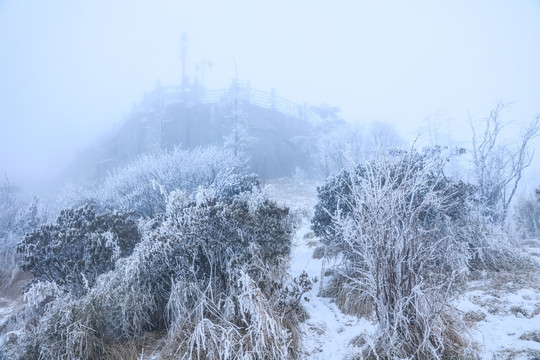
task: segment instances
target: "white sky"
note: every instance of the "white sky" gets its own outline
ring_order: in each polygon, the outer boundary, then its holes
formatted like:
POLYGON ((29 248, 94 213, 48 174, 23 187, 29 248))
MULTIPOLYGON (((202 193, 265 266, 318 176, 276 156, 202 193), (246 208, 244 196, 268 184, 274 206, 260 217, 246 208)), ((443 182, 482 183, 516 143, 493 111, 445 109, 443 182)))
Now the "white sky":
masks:
POLYGON ((413 136, 428 116, 451 120, 444 125, 452 131, 461 128, 469 113, 476 118, 484 116, 498 98, 515 102, 510 116, 526 121, 540 111, 540 0, 377 1, 261 0, 230 1, 116 0, 0 0, 0 170, 15 179, 38 180, 66 165, 81 150, 112 126, 161 79, 163 84, 178 84, 180 80, 180 35, 185 32, 189 38, 187 73, 195 77, 195 64, 204 59, 211 59, 215 66, 205 72, 205 83, 210 88, 225 88, 234 76, 233 56, 238 63, 240 79, 251 81, 251 86, 266 91, 275 86, 278 94, 294 101, 315 105, 326 103, 340 107, 345 118, 354 121, 382 120, 392 122, 407 136, 413 136))

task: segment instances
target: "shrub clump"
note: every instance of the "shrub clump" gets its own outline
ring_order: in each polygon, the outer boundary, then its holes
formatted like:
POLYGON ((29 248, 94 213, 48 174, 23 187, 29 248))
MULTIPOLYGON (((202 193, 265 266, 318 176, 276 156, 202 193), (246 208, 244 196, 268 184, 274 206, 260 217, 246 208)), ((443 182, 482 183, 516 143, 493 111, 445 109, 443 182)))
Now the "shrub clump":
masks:
POLYGON ((520 199, 520 201, 516 204, 514 218, 518 233, 524 238, 533 238, 537 239, 540 238, 540 188, 535 189, 534 197, 520 199))
POLYGON ((137 224, 128 214, 116 211, 98 214, 90 204, 74 209, 66 209, 61 211, 55 223, 45 224, 25 235, 17 247, 17 251, 23 256, 20 266, 23 270, 31 272, 34 277, 34 282, 41 281, 54 282, 66 292, 72 292, 76 295, 81 295, 94 285, 97 277, 101 274, 114 269, 116 260, 129 255, 140 240, 140 236, 137 224))
POLYGON ((7 296, 18 294, 20 290, 20 281, 16 279, 23 277, 17 265, 20 259, 20 255, 16 251, 18 242, 27 233, 37 228, 46 217, 45 211, 39 204, 38 199, 34 197, 33 201, 25 209, 23 204, 19 197, 15 187, 11 185, 6 175, 5 179, 0 185, 0 262, 2 265, 0 269, 0 293, 4 293, 7 296))
MULTIPOLYGON (((230 185, 249 185, 248 182, 239 182, 238 178, 244 176, 246 169, 246 161, 229 150, 214 146, 191 150, 183 150, 176 148, 170 151, 161 151, 154 154, 146 154, 141 156, 133 162, 117 170, 105 179, 104 183, 99 186, 96 191, 87 195, 89 199, 105 209, 115 209, 127 212, 134 212, 138 217, 151 218, 165 211, 166 194, 176 190, 181 190, 190 195, 194 194, 199 186, 229 193, 235 192, 230 185)), ((257 180, 252 177, 252 182, 257 180)))
POLYGON ((92 359, 110 356, 108 349, 120 342, 134 342, 147 332, 158 330, 167 332, 166 340, 155 355, 164 358, 249 359, 258 358, 295 358, 298 344, 297 317, 298 298, 309 286, 304 279, 296 282, 288 280, 286 268, 290 252, 294 223, 288 209, 279 207, 257 188, 221 198, 214 191, 200 188, 193 197, 181 191, 174 191, 167 195, 166 211, 157 217, 143 221, 140 227, 142 238, 130 255, 117 261, 114 270, 101 274, 87 292, 81 296, 59 295, 43 309, 33 326, 28 325, 16 341, 8 349, 15 359, 36 355, 45 359, 92 359))
POLYGON ((403 201, 409 205, 410 209, 419 212, 416 226, 426 229, 431 228, 444 218, 446 225, 438 228, 438 238, 444 238, 447 234, 466 247, 465 253, 468 270, 496 270, 507 269, 530 262, 518 253, 509 236, 499 224, 494 223, 487 217, 482 215, 484 210, 478 199, 478 187, 474 185, 447 177, 444 172, 445 165, 453 156, 462 154, 460 150, 455 154, 444 156, 441 147, 426 148, 421 154, 415 151, 410 153, 394 150, 389 153, 386 158, 351 166, 328 178, 324 184, 318 188, 318 198, 311 226, 316 236, 320 238, 324 247, 318 251, 332 257, 343 250, 344 242, 341 226, 335 226, 336 217, 346 218, 356 211, 364 212, 370 210, 360 204, 357 194, 352 193, 371 180, 381 182, 376 186, 385 186, 388 197, 412 176, 422 176, 423 186, 411 191, 403 201), (439 204, 423 208, 419 207, 430 193, 435 193, 439 204), (380 168, 384 162, 386 167, 384 174, 380 168))
POLYGON ((337 302, 346 312, 375 317, 378 323, 378 329, 371 339, 363 345, 363 357, 389 359, 410 357, 437 359, 460 355, 467 344, 467 339, 463 337, 464 324, 448 305, 453 283, 466 273, 469 259, 468 245, 459 229, 472 213, 474 188, 461 182, 454 182, 444 176, 443 169, 447 160, 437 151, 422 154, 398 152, 367 163, 344 170, 319 189, 319 201, 312 224, 314 232, 321 238, 326 250, 326 256, 337 256, 339 260, 326 291, 337 294, 337 302))

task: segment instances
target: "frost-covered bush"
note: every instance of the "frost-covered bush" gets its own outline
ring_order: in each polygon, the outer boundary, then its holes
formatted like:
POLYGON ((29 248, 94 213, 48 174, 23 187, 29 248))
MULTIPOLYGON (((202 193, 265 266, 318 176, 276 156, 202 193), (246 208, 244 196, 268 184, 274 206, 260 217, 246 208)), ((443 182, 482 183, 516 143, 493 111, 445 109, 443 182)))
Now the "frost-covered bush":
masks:
POLYGON ((345 171, 330 181, 342 186, 332 193, 335 212, 325 212, 323 204, 319 203, 314 223, 314 229, 334 255, 340 254, 340 260, 334 270, 335 275, 327 288, 338 294, 336 302, 350 312, 375 317, 378 323, 378 330, 363 348, 364 356, 383 359, 406 358, 424 358, 437 359, 458 355, 468 341, 460 333, 462 324, 457 316, 450 311, 448 294, 454 281, 467 271, 468 256, 467 244, 455 235, 455 230, 468 214, 467 186, 452 182, 444 177, 443 170, 446 159, 432 154, 424 155, 399 153, 395 158, 391 155, 345 171), (464 191, 462 201, 457 191, 464 191), (339 189, 346 189, 343 195, 339 189))
POLYGON ((15 251, 16 240, 15 227, 17 221, 17 217, 21 209, 21 205, 16 195, 13 191, 7 179, 0 185, 0 262, 1 262, 7 265, 13 262, 13 258, 15 251))
POLYGON ((258 178, 255 174, 233 174, 219 182, 215 182, 213 189, 217 198, 228 201, 232 200, 236 196, 242 193, 249 192, 256 189, 260 188, 260 182, 258 178))
POLYGON ((404 181, 413 176, 422 176, 426 184, 425 188, 418 188, 416 192, 407 195, 410 206, 419 210, 418 226, 431 227, 441 216, 445 216, 455 223, 464 222, 470 215, 472 209, 471 205, 474 201, 475 187, 460 181, 454 181, 446 177, 443 172, 445 163, 449 160, 441 153, 441 148, 428 148, 423 153, 398 151, 391 151, 385 158, 351 166, 342 170, 337 174, 328 178, 324 184, 318 188, 318 198, 312 223, 312 228, 314 232, 328 248, 327 250, 340 249, 343 243, 340 227, 333 226, 333 220, 335 216, 346 217, 354 211, 368 211, 367 207, 362 207, 353 191, 361 185, 370 181, 376 181, 386 188, 389 193, 402 186, 404 181), (436 191, 440 199, 439 207, 419 208, 429 191, 436 191), (383 165, 387 167, 384 171, 380 169, 383 165), (378 178, 373 179, 375 171, 378 178))
POLYGON ((17 217, 21 207, 20 201, 18 200, 17 196, 9 182, 6 176, 0 187, 0 238, 4 238, 7 237, 8 233, 14 229, 16 223, 17 217))
POLYGON ((34 198, 27 208, 19 198, 17 193, 6 177, 4 181, 0 186, 0 265, 0 291, 6 293, 18 293, 20 284, 14 287, 12 285, 19 271, 17 267, 19 257, 16 251, 17 244, 24 235, 38 227, 45 217, 45 213, 38 203, 38 199, 34 198))
POLYGON ((93 206, 88 205, 75 209, 66 209, 61 212, 55 223, 41 225, 41 227, 25 235, 18 245, 17 250, 23 257, 20 265, 23 270, 31 272, 34 277, 34 281, 44 281, 54 282, 66 291, 71 291, 77 294, 81 294, 88 290, 94 283, 98 275, 113 269, 117 259, 129 255, 140 238, 136 222, 126 214, 117 211, 100 214, 95 213, 93 206))
POLYGON ((286 271, 294 225, 287 209, 279 207, 257 188, 230 196, 219 197, 214 190, 200 188, 193 197, 178 190, 167 195, 166 211, 152 219, 147 219, 141 227, 142 239, 129 257, 118 259, 115 269, 99 276, 87 293, 79 297, 64 295, 51 302, 34 326, 28 326, 8 349, 14 358, 24 358, 24 354, 37 354, 44 359, 92 359, 109 357, 112 346, 122 342, 134 342, 146 332, 157 330, 167 331, 166 341, 157 356, 161 358, 188 358, 233 359, 294 358, 298 339, 295 309, 299 291, 287 290, 286 271))
POLYGON ((540 188, 536 189, 534 198, 523 198, 519 200, 515 207, 514 220, 516 229, 523 238, 540 238, 540 188))
POLYGON ((220 147, 211 146, 192 150, 181 150, 177 148, 171 151, 164 151, 154 154, 147 154, 143 155, 133 162, 111 174, 95 192, 93 201, 103 207, 132 212, 143 217, 152 217, 165 211, 165 194, 175 190, 181 190, 191 195, 200 186, 218 190, 232 183, 236 183, 235 179, 246 171, 245 161, 231 151, 220 147))
POLYGON ((454 230, 455 236, 468 244, 468 265, 470 270, 481 270, 496 271, 517 269, 522 270, 527 267, 534 267, 534 263, 526 254, 522 253, 514 243, 512 238, 504 228, 500 224, 496 224, 479 213, 475 213, 467 221, 454 230))
POLYGON ((9 284, 17 262, 16 253, 16 244, 18 240, 15 228, 17 217, 20 211, 21 205, 17 197, 6 178, 0 186, 0 264, 2 264, 0 271, 0 290, 3 292, 9 284))
POLYGON ((244 192, 227 201, 219 201, 209 192, 200 190, 194 203, 179 194, 169 204, 168 214, 183 214, 182 218, 175 215, 168 217, 153 235, 160 237, 164 229, 176 228, 175 240, 182 243, 182 252, 185 256, 183 275, 176 277, 167 305, 169 320, 172 325, 168 345, 164 351, 166 355, 191 358, 229 359, 258 358, 293 358, 294 350, 289 346, 296 335, 294 316, 284 316, 290 304, 283 304, 284 282, 286 275, 285 267, 290 251, 293 226, 287 209, 280 208, 258 191, 244 192))
POLYGON ((448 303, 459 283, 471 269, 499 270, 523 264, 523 260, 502 228, 483 216, 483 210, 477 199, 476 187, 446 177, 443 171, 448 160, 438 148, 422 153, 393 152, 361 165, 354 164, 332 177, 319 190, 319 199, 312 222, 314 233, 322 239, 325 256, 337 259, 330 279, 322 293, 335 295, 337 304, 345 311, 353 314, 374 317, 378 323, 378 329, 371 339, 366 340, 362 349, 364 357, 385 359, 404 358, 420 358, 437 359, 460 356, 468 341, 463 336, 464 324, 448 303))

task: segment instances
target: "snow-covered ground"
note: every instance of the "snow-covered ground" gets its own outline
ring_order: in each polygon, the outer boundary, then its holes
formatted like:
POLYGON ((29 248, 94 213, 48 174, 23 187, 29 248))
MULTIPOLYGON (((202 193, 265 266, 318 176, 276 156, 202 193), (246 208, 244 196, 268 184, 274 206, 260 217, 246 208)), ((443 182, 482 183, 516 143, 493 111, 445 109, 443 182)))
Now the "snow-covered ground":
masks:
MULTIPOLYGON (((469 283, 467 290, 456 301, 456 307, 464 312, 464 318, 469 321, 471 334, 478 344, 479 349, 484 359, 540 359, 540 271, 525 270, 521 272, 500 272, 469 283)), ((531 243, 536 247, 536 241, 524 243, 523 249, 529 253, 533 259, 538 260, 531 243)))
MULTIPOLYGON (((519 359, 540 359, 540 291, 528 288, 509 293, 492 294, 490 290, 470 290, 457 300, 457 307, 464 312, 465 317, 471 325, 470 333, 476 341, 479 349, 484 359, 500 358, 519 359)), ((486 288, 487 284, 483 284, 481 288, 486 288)))
MULTIPOLYGON (((480 279, 469 283, 466 290, 455 301, 454 305, 463 312, 463 316, 470 326, 469 332, 482 359, 540 359, 540 270, 517 273, 502 273, 480 275, 480 279)), ((354 353, 354 348, 350 346, 350 341, 359 335, 372 333, 377 325, 367 320, 343 314, 333 302, 332 299, 318 296, 324 264, 322 260, 313 258, 313 251, 319 244, 310 230, 310 219, 316 200, 316 183, 297 179, 282 179, 271 182, 274 195, 278 203, 287 205, 302 216, 302 221, 296 233, 291 261, 291 274, 296 277, 305 270, 311 278, 316 276, 319 280, 307 296, 311 299, 305 306, 310 318, 301 327, 304 337, 304 351, 306 359, 345 359, 354 353)), ((540 241, 524 242, 524 248, 533 258, 540 259, 540 241)))

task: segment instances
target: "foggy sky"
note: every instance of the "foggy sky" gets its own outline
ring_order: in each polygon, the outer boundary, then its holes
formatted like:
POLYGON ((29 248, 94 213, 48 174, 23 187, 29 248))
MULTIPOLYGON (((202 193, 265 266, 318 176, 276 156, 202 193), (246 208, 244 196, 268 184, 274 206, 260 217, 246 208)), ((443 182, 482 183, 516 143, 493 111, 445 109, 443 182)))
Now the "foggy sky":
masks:
POLYGON ((66 166, 76 154, 119 123, 146 91, 151 91, 159 78, 165 84, 179 84, 181 75, 179 42, 182 32, 189 36, 187 71, 192 80, 196 75, 195 64, 207 58, 214 63, 205 73, 205 85, 212 89, 226 88, 235 74, 233 57, 237 61, 240 79, 249 80, 252 87, 267 91, 274 87, 279 95, 300 103, 306 101, 312 105, 327 103, 341 108, 343 117, 352 121, 378 120, 392 122, 406 136, 413 136, 429 117, 445 121, 445 129, 460 130, 469 113, 474 118, 484 117, 498 98, 514 102, 510 117, 528 122, 540 109, 540 0, 500 1, 403 1, 297 1, 207 1, 138 1, 0 0, 0 169, 16 181, 40 181, 66 166))

